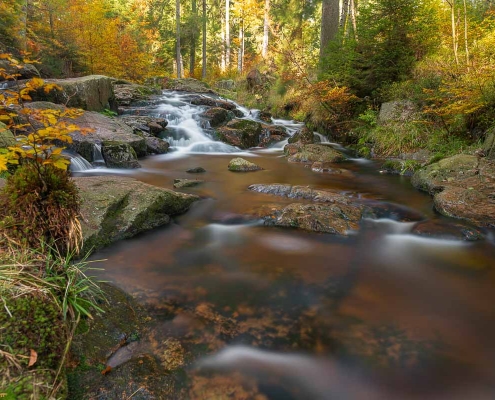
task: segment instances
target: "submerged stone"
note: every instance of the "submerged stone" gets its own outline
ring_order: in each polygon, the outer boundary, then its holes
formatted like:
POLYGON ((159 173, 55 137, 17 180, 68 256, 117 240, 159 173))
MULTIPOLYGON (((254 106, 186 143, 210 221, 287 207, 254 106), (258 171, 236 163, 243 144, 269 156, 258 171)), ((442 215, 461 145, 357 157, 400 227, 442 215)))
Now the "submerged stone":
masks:
POLYGON ((205 182, 203 181, 205 180, 193 179, 195 180, 189 179, 174 179, 174 188, 182 188, 193 187, 198 185, 205 182))
POLYGON ((193 167, 195 168, 191 168, 185 171, 188 173, 203 173, 207 171, 202 167, 193 167))

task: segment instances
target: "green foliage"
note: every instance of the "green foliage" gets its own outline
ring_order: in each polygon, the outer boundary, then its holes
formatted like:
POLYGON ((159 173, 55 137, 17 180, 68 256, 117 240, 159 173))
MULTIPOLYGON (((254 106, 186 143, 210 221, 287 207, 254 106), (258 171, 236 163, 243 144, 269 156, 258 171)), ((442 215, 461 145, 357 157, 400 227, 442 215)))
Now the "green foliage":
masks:
POLYGON ((57 168, 49 164, 41 167, 33 162, 26 162, 17 169, 16 173, 9 177, 3 192, 0 196, 0 216, 2 220, 0 227, 3 233, 21 246, 37 248, 44 242, 50 243, 59 251, 63 253, 73 249, 78 249, 81 239, 80 225, 77 219, 79 212, 79 200, 78 189, 70 178, 68 172, 57 168))
POLYGON ((113 111, 108 109, 104 109, 104 110, 99 113, 101 114, 109 117, 113 117, 118 115, 119 114, 113 111))

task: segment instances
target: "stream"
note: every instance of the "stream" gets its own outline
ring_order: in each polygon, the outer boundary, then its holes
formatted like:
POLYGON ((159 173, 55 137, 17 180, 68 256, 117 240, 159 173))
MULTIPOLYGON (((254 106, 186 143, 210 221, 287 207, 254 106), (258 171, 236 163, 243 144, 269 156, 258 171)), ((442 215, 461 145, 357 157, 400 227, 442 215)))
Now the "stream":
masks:
MULTIPOLYGON (((209 125, 198 116, 206 108, 189 104, 188 95, 169 91, 155 105, 133 108, 127 112, 163 117, 169 121, 165 137, 175 151, 141 160, 142 169, 116 170, 86 166, 78 168, 80 175, 122 174, 160 187, 173 188, 174 178, 203 179, 205 183, 182 191, 203 197, 186 214, 174 219, 169 225, 110 246, 91 256, 103 270, 97 274, 134 296, 152 315, 155 323, 149 338, 142 338, 152 354, 164 353, 171 339, 180 344, 182 361, 174 374, 181 390, 169 398, 198 399, 495 399, 495 257, 493 232, 487 232, 484 240, 472 242, 445 237, 425 237, 411 233, 416 222, 400 222, 394 212, 376 220, 363 220, 359 232, 351 232, 347 237, 264 226, 261 221, 245 217, 257 208, 292 203, 297 200, 248 191, 250 184, 286 183, 334 190, 401 206, 397 208, 440 224, 461 223, 434 213, 431 197, 412 188, 407 177, 382 174, 377 162, 352 157, 338 166, 348 172, 340 174, 317 173, 299 163, 288 163, 282 152, 284 141, 268 149, 243 150, 212 140, 209 125), (237 155, 261 166, 263 171, 236 174, 227 170, 228 162, 237 155), (203 166, 205 174, 188 174, 185 170, 203 166)), ((294 121, 274 120, 274 124, 286 126, 291 135, 303 125, 294 121)), ((245 118, 256 119, 257 113, 239 106, 245 118)), ((344 151, 338 144, 326 143, 344 151)))

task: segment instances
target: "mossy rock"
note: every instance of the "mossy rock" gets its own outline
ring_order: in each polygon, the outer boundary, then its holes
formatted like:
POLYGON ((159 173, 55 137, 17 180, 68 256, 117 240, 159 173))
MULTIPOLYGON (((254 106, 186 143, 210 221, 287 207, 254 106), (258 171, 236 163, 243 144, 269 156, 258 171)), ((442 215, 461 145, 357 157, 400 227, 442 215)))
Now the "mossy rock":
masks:
POLYGON ((234 119, 222 127, 217 129, 216 133, 219 139, 224 142, 231 145, 236 146, 242 149, 245 149, 258 146, 260 142, 262 133, 263 132, 262 125, 258 122, 250 120, 240 119, 234 119))
POLYGON ((78 177, 73 179, 79 188, 82 201, 81 212, 81 222, 83 231, 84 243, 83 253, 103 247, 115 241, 131 237, 141 232, 169 223, 171 216, 181 214, 187 211, 193 202, 200 199, 196 196, 175 192, 171 190, 157 187, 137 181, 131 178, 104 176, 98 177, 78 177))
POLYGON ((7 127, 4 123, 0 122, 0 148, 6 148, 10 146, 14 146, 16 144, 16 140, 13 134, 7 127))
MULTIPOLYGON (((21 369, 11 367, 5 357, 0 357, 0 370, 5 374, 3 382, 6 386, 2 387, 0 392, 7 393, 7 398, 18 399, 31 399, 36 394, 38 399, 47 399, 59 367, 65 344, 64 339, 67 334, 67 329, 63 320, 60 310, 50 297, 46 297, 38 292, 27 293, 21 296, 14 296, 9 293, 1 292, 4 310, 0 314, 0 342, 3 346, 2 350, 7 351, 18 358, 21 369), (28 363, 32 354, 36 354, 37 358, 34 364, 28 367, 28 363)), ((57 395, 65 398, 65 386, 64 381, 59 389, 57 395)))
POLYGON ((200 93, 215 93, 209 86, 206 82, 204 82, 191 78, 186 78, 182 79, 167 79, 164 83, 164 87, 165 89, 181 91, 200 93))
POLYGON ((222 124, 227 122, 233 118, 233 114, 227 110, 223 108, 218 107, 214 107, 205 111, 201 116, 209 121, 211 127, 217 127, 222 124))
POLYGON ((229 162, 228 169, 233 172, 248 172, 260 170, 264 169, 257 165, 242 158, 234 158, 229 162))
POLYGON ((102 143, 102 154, 106 164, 107 168, 127 168, 125 169, 139 168, 140 165, 137 159, 136 153, 132 147, 127 143, 118 142, 114 141, 106 141, 102 143))
POLYGON ((475 156, 464 154, 460 154, 447 158, 441 160, 436 163, 431 164, 416 172, 411 179, 413 186, 421 190, 434 194, 442 191, 449 182, 453 182, 457 180, 476 175, 476 168, 478 164, 478 160, 475 156))

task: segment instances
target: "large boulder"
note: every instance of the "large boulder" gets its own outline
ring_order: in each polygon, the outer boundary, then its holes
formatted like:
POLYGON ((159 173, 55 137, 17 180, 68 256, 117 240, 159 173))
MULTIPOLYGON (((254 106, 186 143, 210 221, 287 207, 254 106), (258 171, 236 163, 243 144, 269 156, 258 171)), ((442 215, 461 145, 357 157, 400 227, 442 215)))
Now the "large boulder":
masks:
POLYGON ((151 95, 157 95, 161 94, 161 90, 153 87, 135 84, 127 83, 121 83, 121 81, 118 81, 113 84, 113 88, 115 100, 118 106, 128 106, 135 101, 147 99, 151 95))
POLYGON ((428 192, 434 196, 434 206, 437 211, 444 215, 469 221, 475 225, 483 227, 495 227, 495 161, 485 158, 464 154, 460 154, 439 161, 424 168, 413 175, 411 182, 417 188, 428 192))
POLYGON ((65 104, 70 107, 80 108, 90 111, 102 111, 106 109, 116 110, 116 106, 112 83, 113 79, 102 75, 91 75, 82 77, 63 79, 54 79, 46 80, 47 83, 52 83, 56 84, 62 88, 62 90, 53 90, 46 94, 41 90, 32 95, 33 100, 45 100, 60 104, 65 104))
POLYGON ((130 178, 105 176, 94 176, 92 177, 79 177, 73 178, 80 191, 82 201, 81 212, 81 219, 84 241, 84 253, 103 247, 113 242, 133 236, 141 232, 169 223, 172 216, 186 212, 194 201, 200 200, 197 196, 179 193, 140 182, 130 178))
POLYGON ((13 134, 7 127, 4 123, 0 122, 0 148, 6 148, 10 146, 14 146, 16 144, 16 140, 13 134))
POLYGON ((346 157, 340 152, 329 146, 318 144, 310 144, 302 145, 298 143, 296 144, 289 144, 284 147, 284 152, 288 157, 289 162, 327 162, 333 163, 345 161, 346 157))
POLYGON ((96 112, 86 112, 72 122, 82 128, 91 128, 95 131, 83 135, 79 130, 70 134, 74 142, 68 145, 68 148, 78 153, 88 161, 93 162, 93 152, 95 143, 99 144, 105 142, 116 142, 128 144, 134 151, 137 157, 144 157, 147 153, 147 146, 144 138, 135 134, 132 128, 121 121, 117 118, 108 117, 96 112))
POLYGON ((383 125, 384 124, 398 122, 405 122, 414 119, 418 112, 418 107, 412 102, 408 100, 396 100, 393 101, 382 103, 378 117, 378 122, 383 125))
POLYGON ((250 120, 240 119, 234 119, 226 124, 226 125, 217 129, 216 133, 219 139, 224 142, 231 145, 236 146, 242 149, 245 149, 258 146, 260 142, 262 131, 262 125, 258 122, 250 120))
POLYGON ((105 163, 108 168, 122 168, 126 169, 139 168, 140 166, 135 152, 133 148, 127 143, 115 141, 103 141, 101 150, 105 163))
POLYGON ((163 82, 163 87, 166 89, 180 91, 192 92, 199 93, 215 93, 209 86, 206 82, 204 82, 191 78, 185 78, 183 79, 168 79, 163 82))

